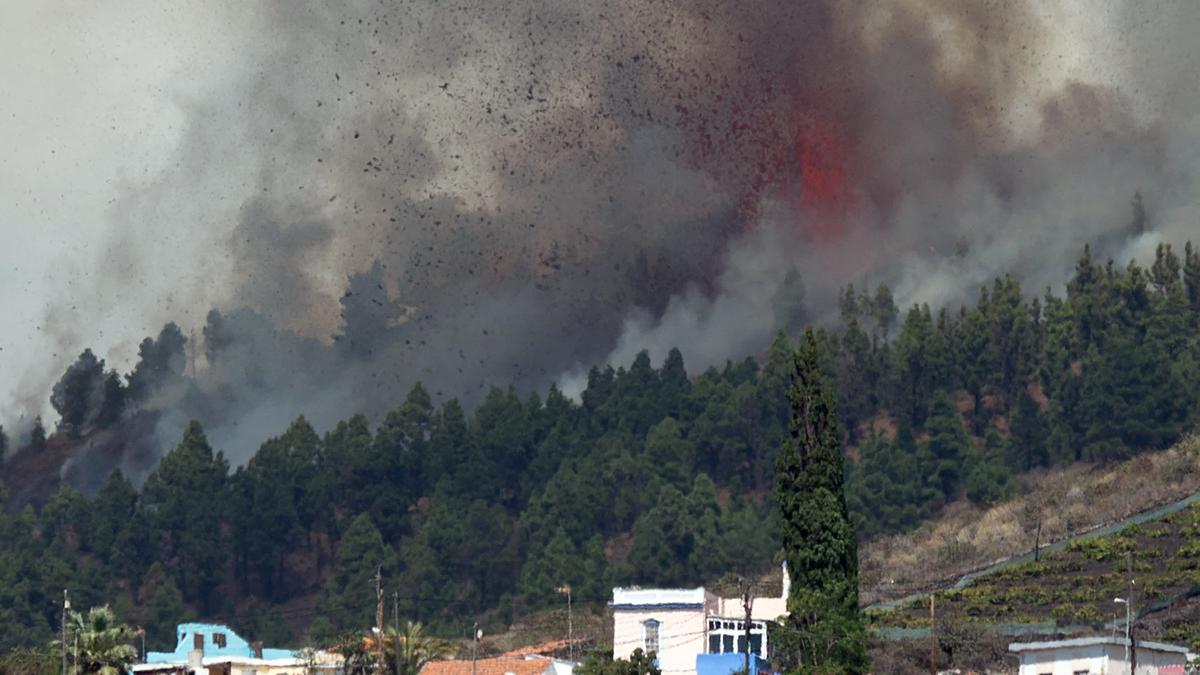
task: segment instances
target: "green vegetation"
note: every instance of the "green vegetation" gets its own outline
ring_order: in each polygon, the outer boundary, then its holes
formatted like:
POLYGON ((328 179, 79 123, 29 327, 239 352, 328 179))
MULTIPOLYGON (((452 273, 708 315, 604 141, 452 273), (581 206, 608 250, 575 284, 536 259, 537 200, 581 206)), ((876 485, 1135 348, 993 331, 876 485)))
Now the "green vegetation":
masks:
POLYGON ((976 306, 955 312, 914 306, 906 315, 895 340, 887 340, 887 324, 876 297, 847 288, 842 301, 843 330, 837 338, 840 407, 852 441, 860 439, 860 461, 851 467, 846 491, 862 537, 910 528, 964 491, 974 501, 988 503, 1012 494, 1011 476, 1020 471, 1078 461, 1110 461, 1170 445, 1195 416, 1200 395, 1200 290, 1194 270, 1200 270, 1200 254, 1188 243, 1183 260, 1168 246, 1159 246, 1153 266, 1097 264, 1085 248, 1063 298, 1052 295, 1026 300, 1017 281, 1007 276, 982 289, 976 306), (873 426, 880 410, 888 410, 895 433, 881 433, 873 426))
POLYGON ((634 650, 629 659, 613 659, 611 651, 607 647, 590 652, 582 665, 575 670, 582 675, 661 675, 661 670, 654 664, 655 658, 654 653, 646 654, 639 648, 634 650))
POLYGON ((421 624, 408 621, 398 633, 393 626, 388 628, 385 644, 389 664, 385 667, 394 675, 417 675, 426 663, 447 658, 452 655, 451 645, 446 641, 426 634, 421 624))
POLYGON ((870 670, 866 650, 865 625, 858 606, 857 543, 844 500, 842 438, 834 395, 820 371, 818 345, 812 329, 805 333, 795 354, 795 374, 788 395, 792 410, 789 439, 780 453, 777 496, 782 516, 782 555, 788 562, 792 583, 787 605, 789 613, 781 639, 786 648, 776 650, 778 665, 790 671, 806 673, 861 673, 870 670))
MULTIPOLYGON (((614 583, 689 585, 711 580, 730 570, 755 573, 770 567, 782 542, 773 498, 778 450, 789 437, 788 389, 795 369, 790 339, 780 334, 760 361, 748 359, 689 376, 679 351, 672 351, 656 369, 645 352, 625 367, 593 367, 577 403, 553 387, 542 396, 494 386, 470 412, 456 400, 435 401, 420 382, 375 426, 362 415, 343 420, 322 436, 301 416, 234 470, 195 423, 140 488, 116 471, 97 494, 86 497, 65 486, 43 506, 0 513, 0 650, 43 645, 54 637, 64 587, 82 607, 110 602, 121 618, 145 628, 150 648, 169 648, 175 622, 198 617, 229 619, 250 639, 326 637, 370 625, 370 577, 382 568, 387 589, 399 589, 400 613, 442 635, 461 634, 475 617, 491 627, 563 602, 554 589, 569 583, 580 605, 602 604, 614 583)), ((806 336, 806 361, 832 383, 842 430, 822 443, 848 443, 844 499, 859 538, 905 531, 959 498, 988 504, 1014 493, 1017 472, 1081 460, 1106 461, 1169 445, 1195 417, 1200 396, 1200 254, 1189 245, 1182 260, 1164 245, 1151 268, 1096 263, 1085 250, 1064 295, 1028 299, 1011 276, 987 284, 972 307, 898 310, 887 287, 844 290, 839 326, 806 336)), ((121 424, 162 390, 188 390, 183 334, 171 324, 139 347, 140 362, 123 380, 87 351, 69 367, 51 397, 62 417, 54 443, 121 424)), ((1083 589, 1020 589, 1017 582, 988 596, 968 596, 979 616, 1029 617, 1072 602, 1083 589)), ((1197 568, 1192 536, 1149 529, 1135 536, 1135 566, 1190 576, 1197 568), (1179 542, 1181 557, 1147 557, 1153 543, 1179 542)), ((1113 543, 1068 553, 1068 563, 1112 573, 1128 545, 1113 543)), ((223 358, 217 314, 205 331, 208 360, 223 358)), ((40 420, 20 452, 38 454, 48 445, 40 420)), ((369 351, 371 347, 347 338, 338 349, 369 351)), ((961 556, 948 548, 933 555, 961 556)))
MULTIPOLYGON (((68 673, 79 675, 86 673, 98 673, 102 675, 125 675, 138 656, 137 650, 132 645, 135 635, 134 630, 118 621, 111 609, 105 606, 92 608, 85 614, 73 611, 69 612, 66 634, 71 642, 69 648, 73 655, 68 673)), ((52 653, 63 649, 62 642, 51 645, 52 653)))
MULTIPOLYGON (((1124 615, 1114 608, 1113 597, 1128 597, 1131 565, 1135 582, 1135 611, 1143 612, 1149 606, 1180 599, 1200 588, 1200 562, 1189 551, 1200 549, 1200 505, 1195 504, 1155 522, 1130 526, 1115 534, 1072 541, 1063 550, 1044 555, 1040 561, 1014 565, 981 578, 965 588, 938 593, 939 615, 983 623, 1032 623, 1052 621, 1061 625, 1098 627, 1124 615)), ((919 627, 928 626, 928 600, 920 599, 894 611, 869 613, 874 626, 919 627)), ((1156 638, 1193 641, 1197 636, 1183 626, 1155 630, 1156 638)))

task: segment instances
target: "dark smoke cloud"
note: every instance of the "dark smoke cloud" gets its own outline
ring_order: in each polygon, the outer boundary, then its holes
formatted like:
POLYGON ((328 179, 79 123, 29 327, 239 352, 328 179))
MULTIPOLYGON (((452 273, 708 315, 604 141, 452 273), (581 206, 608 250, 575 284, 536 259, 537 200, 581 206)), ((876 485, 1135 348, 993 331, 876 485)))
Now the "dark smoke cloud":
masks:
POLYGON ((116 209, 106 268, 89 286, 109 300, 147 303, 146 320, 174 319, 203 333, 208 307, 221 309, 225 350, 199 362, 196 391, 167 406, 161 433, 169 440, 192 414, 208 422, 217 441, 238 461, 300 412, 325 425, 356 410, 378 415, 419 378, 441 396, 476 400, 490 383, 576 387, 581 370, 598 361, 627 362, 642 348, 657 358, 676 345, 694 369, 761 351, 774 330, 799 316, 788 304, 803 279, 806 319, 822 321, 845 282, 888 282, 901 303, 966 301, 982 281, 1010 270, 1033 290, 1060 283, 1084 241, 1105 241, 1112 255, 1134 254, 1192 212, 1195 88, 1182 95, 1176 86, 1196 62, 1186 31, 1197 9, 1175 7, 1176 18, 1147 26, 1114 10, 1107 32, 1128 41, 1097 52, 1123 70, 1064 86, 1041 71, 1054 58, 1056 22, 1033 3, 667 1, 657 2, 361 2, 333 5, 280 1, 260 3, 239 31, 242 51, 209 91, 180 101, 187 123, 173 162, 157 178, 132 188, 116 209), (1160 217, 1154 233, 1129 237, 1130 199, 1137 189, 1160 217), (350 336, 339 299, 382 307, 350 336), (152 293, 135 290, 148 277, 152 293))

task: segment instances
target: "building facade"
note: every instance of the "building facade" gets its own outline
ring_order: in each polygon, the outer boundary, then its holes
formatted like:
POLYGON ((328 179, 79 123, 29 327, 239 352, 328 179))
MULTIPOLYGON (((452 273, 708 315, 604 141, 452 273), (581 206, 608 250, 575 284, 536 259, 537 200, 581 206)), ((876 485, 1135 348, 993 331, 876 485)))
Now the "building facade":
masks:
POLYGON ((135 665, 132 672, 146 675, 155 674, 208 675, 305 675, 312 672, 333 673, 342 671, 341 657, 323 652, 304 654, 288 649, 267 648, 248 642, 227 626, 219 624, 197 623, 184 623, 177 627, 177 644, 173 652, 147 652, 146 663, 135 665))
MULTIPOLYGON (((1058 641, 1015 643, 1009 645, 1009 650, 1017 655, 1019 662, 1019 675, 1130 675, 1125 638, 1111 637, 1086 637, 1058 641)), ((1136 644, 1136 668, 1133 675, 1184 675, 1188 654, 1187 648, 1174 645, 1138 640, 1136 644)))
MULTIPOLYGON (((790 583, 785 563, 782 569, 783 582, 781 596, 757 598, 752 601, 749 644, 746 639, 745 612, 741 598, 722 598, 701 587, 690 589, 661 589, 617 588, 613 590, 612 606, 614 621, 614 658, 628 658, 636 649, 655 654, 663 674, 697 673, 697 657, 703 655, 744 654, 748 651, 757 658, 755 670, 762 669, 770 652, 767 623, 787 615, 786 604, 790 583)), ((736 661, 736 659, 708 659, 713 664, 736 661)))

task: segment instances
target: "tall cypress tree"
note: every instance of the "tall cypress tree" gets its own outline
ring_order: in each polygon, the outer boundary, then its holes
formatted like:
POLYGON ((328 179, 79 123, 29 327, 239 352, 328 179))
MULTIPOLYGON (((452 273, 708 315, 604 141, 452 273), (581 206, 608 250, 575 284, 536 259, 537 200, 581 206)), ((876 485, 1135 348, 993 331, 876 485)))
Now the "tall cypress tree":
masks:
POLYGON ((791 407, 790 437, 785 443, 778 462, 778 500, 782 517, 783 553, 788 563, 792 583, 788 603, 789 614, 784 642, 789 648, 782 656, 800 673, 865 673, 869 669, 864 621, 858 606, 857 570, 858 566, 855 531, 848 515, 843 486, 842 435, 837 413, 835 395, 820 373, 817 338, 811 329, 806 332, 793 356, 794 376, 788 395, 791 407))

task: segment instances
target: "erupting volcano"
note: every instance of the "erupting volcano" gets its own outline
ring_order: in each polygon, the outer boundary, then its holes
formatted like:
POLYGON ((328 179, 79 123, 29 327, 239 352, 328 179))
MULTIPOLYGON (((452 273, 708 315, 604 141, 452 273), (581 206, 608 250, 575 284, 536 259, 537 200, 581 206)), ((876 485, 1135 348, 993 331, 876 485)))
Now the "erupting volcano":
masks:
POLYGON ((731 195, 737 207, 736 230, 756 230, 766 207, 809 242, 829 242, 842 237, 865 177, 856 174, 857 129, 865 107, 866 87, 851 86, 850 66, 863 56, 840 37, 845 29, 834 10, 823 6, 788 7, 771 17, 745 14, 729 4, 716 2, 704 11, 705 26, 735 27, 735 38, 702 54, 700 66, 679 68, 663 84, 674 89, 676 126, 685 133, 689 161, 714 179, 731 195))
POLYGON ((846 144, 843 129, 832 124, 823 122, 810 122, 797 133, 794 150, 797 184, 789 197, 794 212, 806 211, 813 216, 806 231, 811 238, 819 240, 835 239, 843 233, 846 219, 854 205, 851 179, 845 150, 846 144))
POLYGON ((771 120, 762 115, 746 115, 727 124, 728 133, 716 136, 710 132, 712 124, 707 121, 694 122, 687 107, 679 106, 678 110, 685 125, 691 122, 696 130, 695 159, 736 195, 738 220, 741 229, 752 229, 766 201, 772 201, 787 208, 787 217, 801 229, 804 238, 817 242, 828 242, 840 237, 856 204, 855 185, 849 149, 849 134, 844 125, 814 111, 799 111, 786 120, 771 120))

